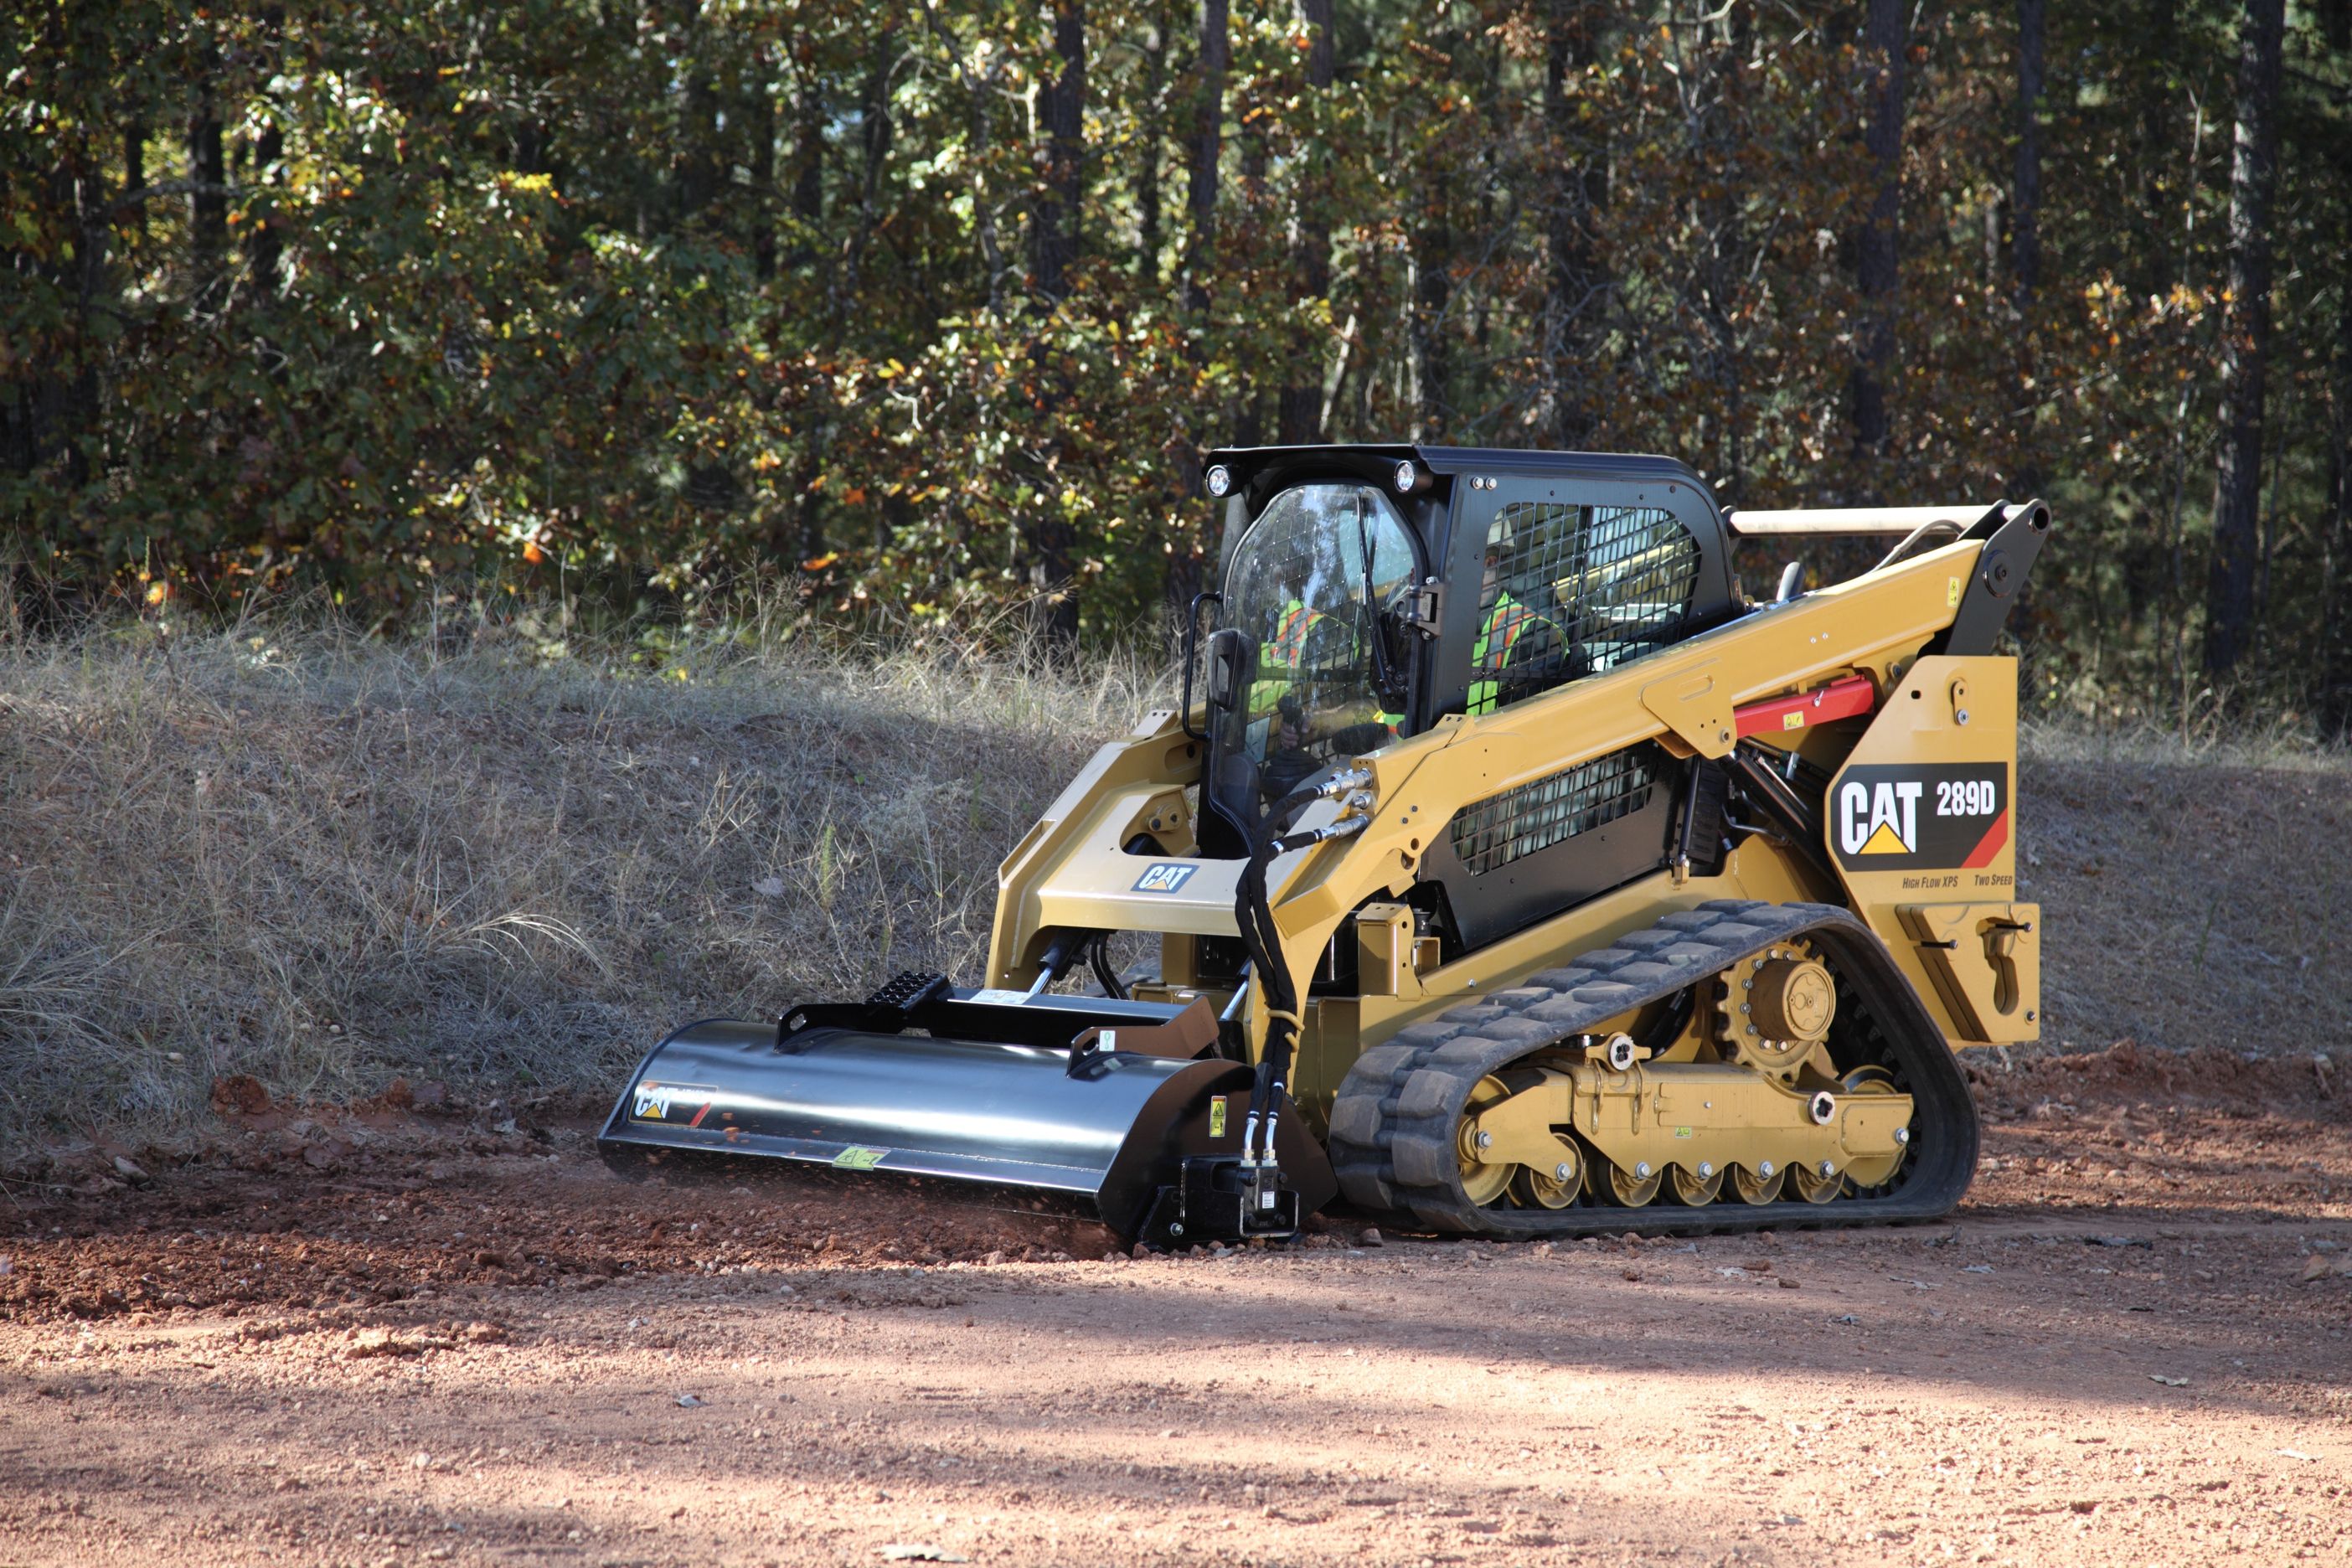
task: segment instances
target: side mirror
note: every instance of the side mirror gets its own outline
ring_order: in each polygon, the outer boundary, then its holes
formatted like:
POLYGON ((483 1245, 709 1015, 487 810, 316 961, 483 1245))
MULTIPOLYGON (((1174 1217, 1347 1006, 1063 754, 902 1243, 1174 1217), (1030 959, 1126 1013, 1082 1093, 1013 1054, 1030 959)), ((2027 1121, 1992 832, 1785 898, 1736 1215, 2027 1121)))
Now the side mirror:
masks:
POLYGON ((1213 710, 1230 710, 1236 705, 1249 647, 1248 639, 1239 628, 1228 627, 1214 632, 1208 643, 1206 679, 1206 701, 1213 710))

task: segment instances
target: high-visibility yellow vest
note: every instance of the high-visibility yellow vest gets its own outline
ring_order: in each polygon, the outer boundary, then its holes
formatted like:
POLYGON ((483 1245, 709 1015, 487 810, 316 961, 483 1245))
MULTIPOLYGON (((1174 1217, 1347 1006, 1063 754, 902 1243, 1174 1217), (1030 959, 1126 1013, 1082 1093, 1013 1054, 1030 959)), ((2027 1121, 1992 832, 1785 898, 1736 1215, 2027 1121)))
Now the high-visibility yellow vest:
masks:
POLYGON ((1325 616, 1296 598, 1286 605, 1277 623, 1274 636, 1264 644, 1258 676, 1250 688, 1246 710, 1253 715, 1262 714, 1274 708, 1297 678, 1312 627, 1325 616))
MULTIPOLYGON (((1274 707, 1298 676, 1313 630, 1327 616, 1295 599, 1286 605, 1273 637, 1265 644, 1258 679, 1252 684, 1248 711, 1260 714, 1274 707)), ((1405 715, 1377 710, 1373 719, 1394 734, 1401 729, 1405 715)))
MULTIPOLYGON (((1473 668, 1497 677, 1509 667, 1516 646, 1525 633, 1544 623, 1544 618, 1503 591, 1490 611, 1473 647, 1473 668)), ((1466 712, 1474 716, 1492 711, 1498 704, 1499 682, 1493 679, 1475 680, 1469 687, 1466 712)))
POLYGON ((1270 645, 1274 656, 1295 672, 1304 658, 1307 637, 1314 625, 1323 618, 1322 613, 1311 610, 1302 601, 1293 600, 1286 605, 1270 645))

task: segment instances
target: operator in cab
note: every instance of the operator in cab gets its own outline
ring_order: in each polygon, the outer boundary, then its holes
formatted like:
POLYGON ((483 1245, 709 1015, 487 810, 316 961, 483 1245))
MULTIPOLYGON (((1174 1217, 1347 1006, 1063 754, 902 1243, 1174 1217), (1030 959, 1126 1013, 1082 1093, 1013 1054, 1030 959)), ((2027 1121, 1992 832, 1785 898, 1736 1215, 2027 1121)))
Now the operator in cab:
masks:
POLYGON ((1245 797, 1252 816, 1339 760, 1380 748, 1401 732, 1405 720, 1402 678, 1388 666, 1380 622, 1381 609, 1414 578, 1415 560, 1409 538, 1389 499, 1369 485, 1330 481, 1296 486, 1273 499, 1237 550, 1228 575, 1228 622, 1254 641, 1255 656, 1243 697, 1223 723, 1221 792, 1231 807, 1245 797))

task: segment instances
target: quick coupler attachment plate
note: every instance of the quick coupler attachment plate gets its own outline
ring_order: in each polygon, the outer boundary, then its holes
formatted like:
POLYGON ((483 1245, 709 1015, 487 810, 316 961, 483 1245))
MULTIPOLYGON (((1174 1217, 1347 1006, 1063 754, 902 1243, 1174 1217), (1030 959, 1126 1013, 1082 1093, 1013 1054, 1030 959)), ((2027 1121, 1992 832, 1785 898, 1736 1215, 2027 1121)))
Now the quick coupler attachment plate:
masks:
POLYGON ((1255 1237, 1285 1238, 1297 1235, 1302 1217, 1301 1194, 1286 1184, 1281 1171, 1274 1165, 1246 1163, 1237 1156, 1188 1156, 1181 1161, 1177 1183, 1160 1187, 1139 1239, 1148 1247, 1179 1248, 1213 1241, 1234 1241, 1255 1237))

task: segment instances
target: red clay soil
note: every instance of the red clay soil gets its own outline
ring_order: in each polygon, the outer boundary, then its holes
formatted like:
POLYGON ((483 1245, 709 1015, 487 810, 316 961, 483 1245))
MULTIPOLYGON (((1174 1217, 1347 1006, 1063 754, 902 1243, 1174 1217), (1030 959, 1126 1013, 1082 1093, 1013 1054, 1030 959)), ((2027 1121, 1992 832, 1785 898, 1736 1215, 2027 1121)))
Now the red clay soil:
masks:
POLYGON ((2352 1540, 2352 1095, 2313 1061, 2120 1047, 2092 1056, 1973 1063, 1988 1125, 1984 1173, 1954 1223, 1875 1233, 1517 1247, 1385 1237, 1326 1221, 1300 1246, 1181 1258, 1111 1259, 1100 1227, 950 1189, 761 1168, 686 1184, 623 1183, 595 1163, 583 1106, 450 1108, 408 1091, 354 1112, 291 1111, 225 1089, 226 1152, 172 1168, 126 1152, 82 1151, 0 1203, 0 1563, 877 1563, 912 1548, 980 1563, 2171 1563, 2343 1558, 2352 1540))

